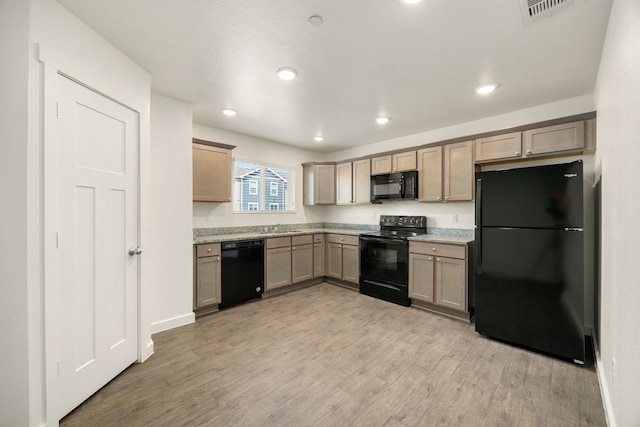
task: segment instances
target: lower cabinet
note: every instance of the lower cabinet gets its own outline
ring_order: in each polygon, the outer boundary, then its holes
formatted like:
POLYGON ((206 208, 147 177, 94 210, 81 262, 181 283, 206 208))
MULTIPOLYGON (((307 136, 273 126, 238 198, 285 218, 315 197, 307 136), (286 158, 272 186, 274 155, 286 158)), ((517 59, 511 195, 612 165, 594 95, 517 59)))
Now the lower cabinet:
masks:
POLYGON ((326 276, 331 277, 355 284, 359 284, 359 237, 346 235, 329 234, 327 237, 326 266, 326 276))
POLYGON ((325 236, 324 234, 314 234, 313 237, 313 277, 316 278, 325 276, 325 253, 326 249, 325 236))
POLYGON ((454 245, 418 242, 410 242, 409 249, 409 295, 412 301, 429 303, 428 308, 437 308, 441 307, 463 313, 469 313, 468 294, 469 265, 467 261, 468 255, 468 245, 454 245))
POLYGON ((212 244, 203 244, 194 246, 194 262, 195 266, 194 283, 194 295, 193 310, 199 312, 216 310, 221 300, 221 245, 217 242, 212 244))
POLYGON ((292 283, 299 283, 313 278, 314 268, 314 260, 313 235, 292 236, 291 267, 292 283))
POLYGON ((265 261, 265 290, 268 291, 292 284, 292 274, 291 237, 280 237, 266 240, 265 261))

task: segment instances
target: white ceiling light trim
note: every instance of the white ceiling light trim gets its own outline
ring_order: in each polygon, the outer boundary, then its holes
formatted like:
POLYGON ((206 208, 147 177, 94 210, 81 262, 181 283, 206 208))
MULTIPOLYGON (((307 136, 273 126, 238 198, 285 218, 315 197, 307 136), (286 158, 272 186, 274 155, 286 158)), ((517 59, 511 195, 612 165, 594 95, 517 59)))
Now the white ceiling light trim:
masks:
POLYGON ((384 116, 380 116, 375 119, 376 123, 382 125, 386 124, 391 120, 390 117, 384 116))
POLYGON ((316 136, 315 135, 314 140, 319 143, 323 142, 325 138, 322 136, 316 136))
POLYGON ((499 85, 496 83, 488 83, 477 87, 474 91, 476 94, 483 95, 489 94, 497 89, 499 85))
POLYGON ((402 3, 411 4, 415 4, 421 2, 421 0, 401 0, 404 2, 402 3))
POLYGON ((230 109, 225 109, 221 111, 225 116, 232 117, 236 115, 238 113, 234 110, 230 109))
POLYGON ((283 80, 287 81, 295 79, 297 75, 297 71, 295 69, 288 67, 283 67, 279 69, 278 69, 276 73, 277 77, 283 80))

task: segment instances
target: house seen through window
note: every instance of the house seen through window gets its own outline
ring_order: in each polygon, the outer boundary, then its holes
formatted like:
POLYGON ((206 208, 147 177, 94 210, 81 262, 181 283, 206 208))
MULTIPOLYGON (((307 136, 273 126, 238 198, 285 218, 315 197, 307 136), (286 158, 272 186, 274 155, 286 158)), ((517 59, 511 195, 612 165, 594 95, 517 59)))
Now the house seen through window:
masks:
POLYGON ((293 170, 244 161, 234 161, 234 211, 245 212, 295 211, 295 174, 293 170))

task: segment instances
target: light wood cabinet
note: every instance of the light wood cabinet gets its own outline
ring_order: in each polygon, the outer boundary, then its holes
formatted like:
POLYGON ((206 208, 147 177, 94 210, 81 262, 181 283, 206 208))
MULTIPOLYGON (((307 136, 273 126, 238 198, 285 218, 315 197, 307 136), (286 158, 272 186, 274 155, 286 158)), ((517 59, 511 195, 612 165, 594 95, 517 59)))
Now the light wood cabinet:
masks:
POLYGON ((434 302, 434 289, 435 271, 434 256, 409 252, 409 298, 416 299, 432 303, 434 302))
POLYGON ((572 151, 584 149, 585 145, 585 130, 584 121, 574 122, 525 131, 523 134, 524 156, 529 157, 567 151, 572 151))
POLYGON ((473 200, 474 167, 473 158, 473 147, 472 141, 449 144, 443 146, 429 147, 417 151, 419 178, 419 201, 428 202, 455 201, 468 201, 473 200))
POLYGON ((265 258, 265 290, 268 291, 292 284, 292 274, 291 237, 280 237, 276 238, 267 239, 266 243, 265 258))
POLYGON ((370 158, 352 162, 353 176, 353 188, 352 186, 353 200, 353 204, 366 204, 371 202, 371 163, 370 158))
POLYGON ((359 236, 352 236, 329 234, 327 237, 327 242, 326 276, 337 278, 349 283, 359 284, 359 236))
POLYGON ((323 234, 314 234, 313 237, 313 258, 314 256, 313 265, 313 278, 321 277, 325 276, 325 250, 326 252, 325 235, 323 234))
POLYGON ((409 249, 409 295, 412 300, 422 301, 441 307, 467 313, 468 309, 468 273, 467 246, 417 242, 410 242, 409 249))
POLYGON ((444 155, 444 164, 443 168, 444 174, 443 185, 444 201, 473 201, 474 185, 473 141, 467 141, 465 142, 443 145, 444 155))
POLYGON ((352 162, 346 162, 336 164, 336 204, 338 205, 353 204, 353 193, 352 195, 353 185, 352 162))
POLYGON ((336 164, 336 204, 340 205, 355 204, 363 204, 370 203, 371 169, 371 163, 369 158, 357 161, 336 164))
POLYGON ((221 147, 222 144, 210 143, 215 145, 207 145, 200 142, 207 142, 195 139, 192 145, 193 201, 206 202, 230 202, 232 194, 232 157, 230 148, 221 147))
POLYGON ((575 152, 591 151, 595 150, 595 142, 593 133, 594 119, 589 119, 527 130, 523 132, 517 132, 476 139, 475 144, 475 163, 486 163, 518 159, 530 158, 575 152))
POLYGON ((314 258, 313 235, 292 236, 291 259, 291 277, 292 283, 299 283, 313 278, 314 266, 314 258))
POLYGON ((335 184, 335 164, 323 163, 308 163, 303 165, 303 205, 331 205, 336 203, 335 184))
POLYGON ((216 310, 221 300, 221 246, 218 242, 213 244, 208 244, 196 245, 194 253, 195 264, 194 285, 194 301, 193 305, 194 311, 201 311, 209 307, 216 310))
POLYGON ((442 201, 443 161, 442 146, 423 148, 417 152, 418 165, 419 193, 418 201, 431 202, 437 202, 442 201))
POLYGON ((522 156, 522 132, 516 132, 483 138, 475 139, 475 160, 479 163, 481 162, 519 158, 522 156))
POLYGON ((371 175, 373 175, 412 170, 416 170, 417 166, 416 161, 416 150, 412 151, 404 152, 391 155, 378 156, 371 159, 371 175))

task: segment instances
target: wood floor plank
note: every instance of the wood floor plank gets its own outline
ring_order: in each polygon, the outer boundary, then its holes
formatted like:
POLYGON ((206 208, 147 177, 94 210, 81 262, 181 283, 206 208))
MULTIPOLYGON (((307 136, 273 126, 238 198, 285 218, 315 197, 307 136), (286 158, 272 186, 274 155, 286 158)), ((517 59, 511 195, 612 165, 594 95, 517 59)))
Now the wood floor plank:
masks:
POLYGON ((567 425, 604 426, 605 422, 596 373, 593 368, 577 366, 482 337, 469 324, 417 309, 404 307, 365 296, 344 288, 324 283, 286 294, 234 307, 200 318, 193 324, 154 335, 155 353, 146 363, 133 365, 96 393, 61 421, 60 426, 281 426, 557 426, 567 425))

